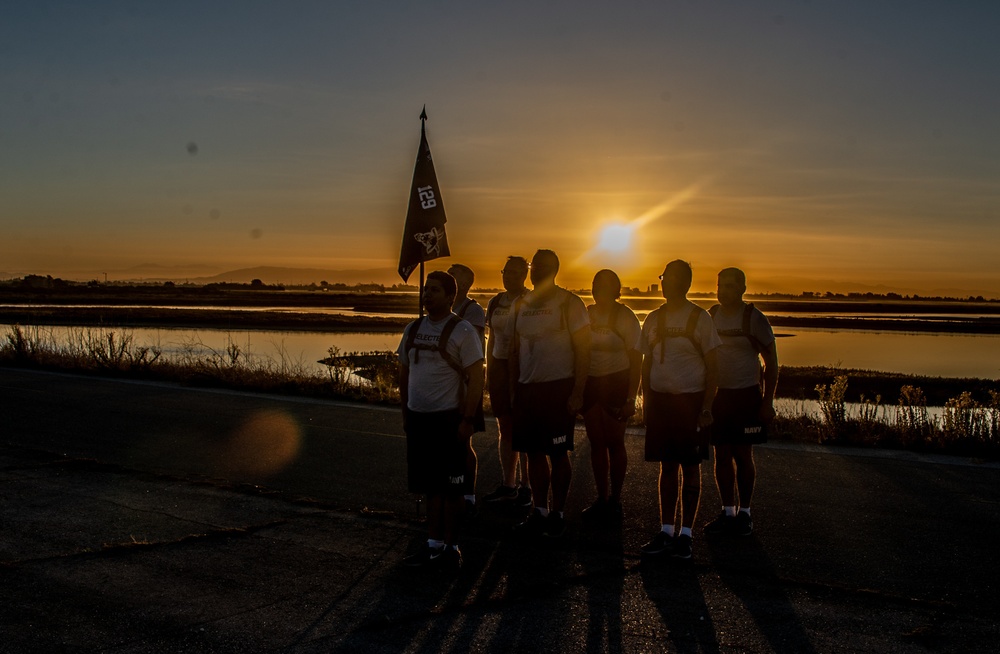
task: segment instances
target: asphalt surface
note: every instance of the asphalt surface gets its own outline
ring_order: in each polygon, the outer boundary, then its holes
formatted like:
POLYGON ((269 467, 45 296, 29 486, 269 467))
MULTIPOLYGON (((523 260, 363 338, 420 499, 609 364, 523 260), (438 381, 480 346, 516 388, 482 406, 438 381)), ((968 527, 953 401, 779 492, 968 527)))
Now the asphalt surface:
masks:
MULTIPOLYGON (((755 532, 751 537, 706 539, 699 531, 720 509, 708 462, 692 562, 643 561, 638 550, 658 529, 655 465, 641 462, 641 435, 627 436, 631 459, 621 525, 584 525, 579 513, 594 497, 586 438, 578 431, 566 538, 555 542, 518 540, 510 532, 519 515, 511 507, 486 508, 463 531, 464 568, 457 577, 404 568, 400 561, 426 538, 417 501, 405 489, 404 444, 398 410, 0 368, 0 652, 772 652, 995 652, 1000 635, 996 554, 1000 534, 1000 465, 963 459, 775 444, 757 448, 758 488, 753 507, 755 532)), ((493 426, 475 439, 480 458, 480 494, 491 491, 499 479, 493 426)))

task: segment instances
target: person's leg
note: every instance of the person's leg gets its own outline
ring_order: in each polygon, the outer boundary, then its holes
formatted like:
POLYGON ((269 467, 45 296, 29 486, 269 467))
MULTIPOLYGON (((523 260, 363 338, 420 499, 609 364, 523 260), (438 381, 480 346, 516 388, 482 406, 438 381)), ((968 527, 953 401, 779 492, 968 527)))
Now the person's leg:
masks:
POLYGON ((605 412, 601 407, 595 404, 588 409, 584 416, 585 425, 590 447, 590 458, 597 494, 599 500, 607 500, 609 496, 609 478, 610 464, 607 440, 604 433, 605 422, 604 418, 605 412))
POLYGON ((428 537, 432 540, 444 543, 446 539, 445 508, 445 496, 439 493, 427 494, 427 515, 428 537))
POLYGON ((471 437, 467 443, 465 464, 466 482, 464 486, 464 491, 465 499, 475 503, 475 494, 478 464, 478 459, 472 443, 471 437))
POLYGON ((532 498, 535 509, 542 509, 547 511, 548 507, 548 495, 551 476, 548 461, 544 452, 535 452, 527 454, 528 462, 528 476, 531 483, 532 493, 532 498))
POLYGON ((735 483, 738 490, 738 507, 749 509, 755 486, 755 465, 751 444, 734 446, 732 450, 736 469, 736 476, 735 483))
POLYGON ((715 457, 714 466, 715 478, 723 507, 736 507, 736 463, 734 459, 734 446, 721 444, 714 447, 715 457))
POLYGON ((613 500, 620 502, 628 463, 628 458, 625 441, 626 422, 617 420, 603 411, 603 422, 609 458, 610 478, 610 490, 609 497, 613 500))
POLYGON ((552 494, 552 511, 563 512, 565 508, 571 481, 572 473, 572 467, 567 450, 551 456, 552 468, 551 478, 552 494))
POLYGON ((701 489, 701 464, 692 464, 682 466, 682 489, 681 493, 682 517, 682 527, 689 530, 693 525, 699 508, 701 489))
POLYGON ((518 453, 513 450, 512 443, 512 436, 513 422, 511 416, 502 416, 497 418, 499 436, 498 439, 498 454, 501 466, 503 485, 511 488, 515 487, 517 480, 518 453))
POLYGON ((442 540, 449 546, 456 545, 458 533, 457 525, 463 509, 463 500, 462 496, 455 494, 450 494, 442 497, 441 504, 441 510, 442 540))
POLYGON ((679 481, 678 477, 679 471, 679 464, 672 462, 661 462, 658 482, 660 505, 660 521, 662 525, 674 525, 677 508, 679 481))

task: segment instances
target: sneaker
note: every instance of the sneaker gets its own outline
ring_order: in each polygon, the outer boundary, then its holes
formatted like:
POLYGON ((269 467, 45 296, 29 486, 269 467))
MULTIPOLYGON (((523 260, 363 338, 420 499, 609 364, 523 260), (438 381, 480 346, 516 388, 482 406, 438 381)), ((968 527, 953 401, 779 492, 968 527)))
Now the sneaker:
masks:
POLYGON ((714 519, 704 527, 704 533, 708 535, 721 535, 733 533, 735 524, 736 518, 728 515, 723 511, 714 519))
POLYGON ((515 500, 515 505, 519 507, 528 507, 532 506, 532 495, 531 488, 523 485, 518 487, 517 492, 517 496, 515 500))
POLYGON ((590 521, 594 522, 603 521, 610 517, 610 506, 608 501, 599 497, 588 507, 584 509, 581 513, 582 518, 586 521, 590 521))
POLYGON ((515 500, 519 494, 518 489, 516 488, 499 484, 495 490, 483 497, 483 502, 491 503, 515 500))
POLYGON ((753 523, 750 514, 741 511, 733 519, 733 533, 738 536, 748 536, 752 534, 753 530, 753 523))
POLYGON ((550 511, 546 521, 544 535, 550 538, 561 538, 566 532, 566 522, 565 518, 555 511, 550 511))
POLYGON ((444 550, 436 560, 442 572, 453 574, 459 572, 462 566, 462 555, 460 549, 445 546, 444 550))
POLYGON ((657 556, 668 553, 672 550, 673 538, 663 531, 659 531, 650 542, 642 546, 641 551, 641 555, 652 556, 657 556))
POLYGON ((408 556, 403 559, 403 564, 408 567, 426 567, 437 562, 441 557, 445 549, 437 549, 425 545, 422 549, 415 553, 408 556))
POLYGON ((547 522, 547 518, 543 517, 538 511, 531 511, 525 520, 514 527, 514 531, 519 535, 531 538, 540 537, 546 530, 547 522))
POLYGON ((690 536, 684 535, 680 535, 675 540, 671 554, 674 558, 685 559, 690 559, 692 555, 692 540, 690 536))

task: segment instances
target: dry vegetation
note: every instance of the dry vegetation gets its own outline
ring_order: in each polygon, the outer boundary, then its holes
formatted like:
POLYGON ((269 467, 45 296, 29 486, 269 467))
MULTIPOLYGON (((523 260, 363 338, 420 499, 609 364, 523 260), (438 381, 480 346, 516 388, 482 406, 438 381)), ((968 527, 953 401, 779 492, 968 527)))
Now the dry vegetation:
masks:
MULTIPOLYGON (((822 368, 783 368, 779 389, 785 387, 784 397, 798 398, 781 411, 771 427, 771 438, 778 440, 875 447, 886 447, 994 458, 1000 457, 1000 395, 990 380, 951 380, 822 368), (942 409, 934 416, 929 409, 932 404, 919 382, 928 384, 942 409), (818 401, 818 414, 805 408, 808 401, 818 401), (857 379, 859 388, 849 401, 848 391, 857 379)), ((395 356, 391 352, 343 353, 332 347, 322 369, 309 362, 291 359, 280 349, 276 356, 251 355, 231 340, 223 350, 193 346, 168 357, 157 347, 136 343, 128 330, 89 328, 74 329, 68 339, 58 343, 45 329, 10 326, 0 342, 0 365, 140 378, 188 384, 381 403, 398 403, 395 356)))

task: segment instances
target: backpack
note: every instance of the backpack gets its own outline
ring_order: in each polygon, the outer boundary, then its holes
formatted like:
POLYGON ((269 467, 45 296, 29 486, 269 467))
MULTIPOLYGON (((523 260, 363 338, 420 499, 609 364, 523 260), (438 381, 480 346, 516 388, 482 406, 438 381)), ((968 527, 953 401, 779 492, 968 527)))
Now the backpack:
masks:
POLYGON ((462 379, 466 380, 466 373, 460 362, 455 359, 447 350, 447 344, 455 328, 462 320, 452 312, 447 320, 436 344, 432 345, 416 344, 415 339, 420 327, 426 316, 422 316, 415 321, 409 331, 404 346, 404 353, 407 357, 411 349, 415 350, 414 364, 419 364, 420 350, 437 352, 446 363, 460 374, 462 379))
MULTIPOLYGON (((666 328, 666 310, 662 307, 656 311, 657 315, 657 320, 656 327, 657 331, 656 338, 651 345, 652 350, 657 343, 662 343, 668 338, 676 338, 683 337, 688 339, 692 344, 700 355, 704 356, 700 345, 695 338, 695 334, 701 308, 693 306, 683 331, 672 331, 668 332, 666 328)), ((661 365, 664 361, 665 348, 665 343, 661 345, 660 360, 661 365)))
MULTIPOLYGON (((760 354, 766 349, 760 341, 752 334, 751 325, 752 314, 755 308, 752 303, 746 303, 742 318, 742 324, 740 329, 718 329, 717 331, 720 336, 741 336, 746 338, 757 353, 760 354)), ((717 304, 712 306, 709 310, 710 314, 714 319, 721 305, 717 304)))

